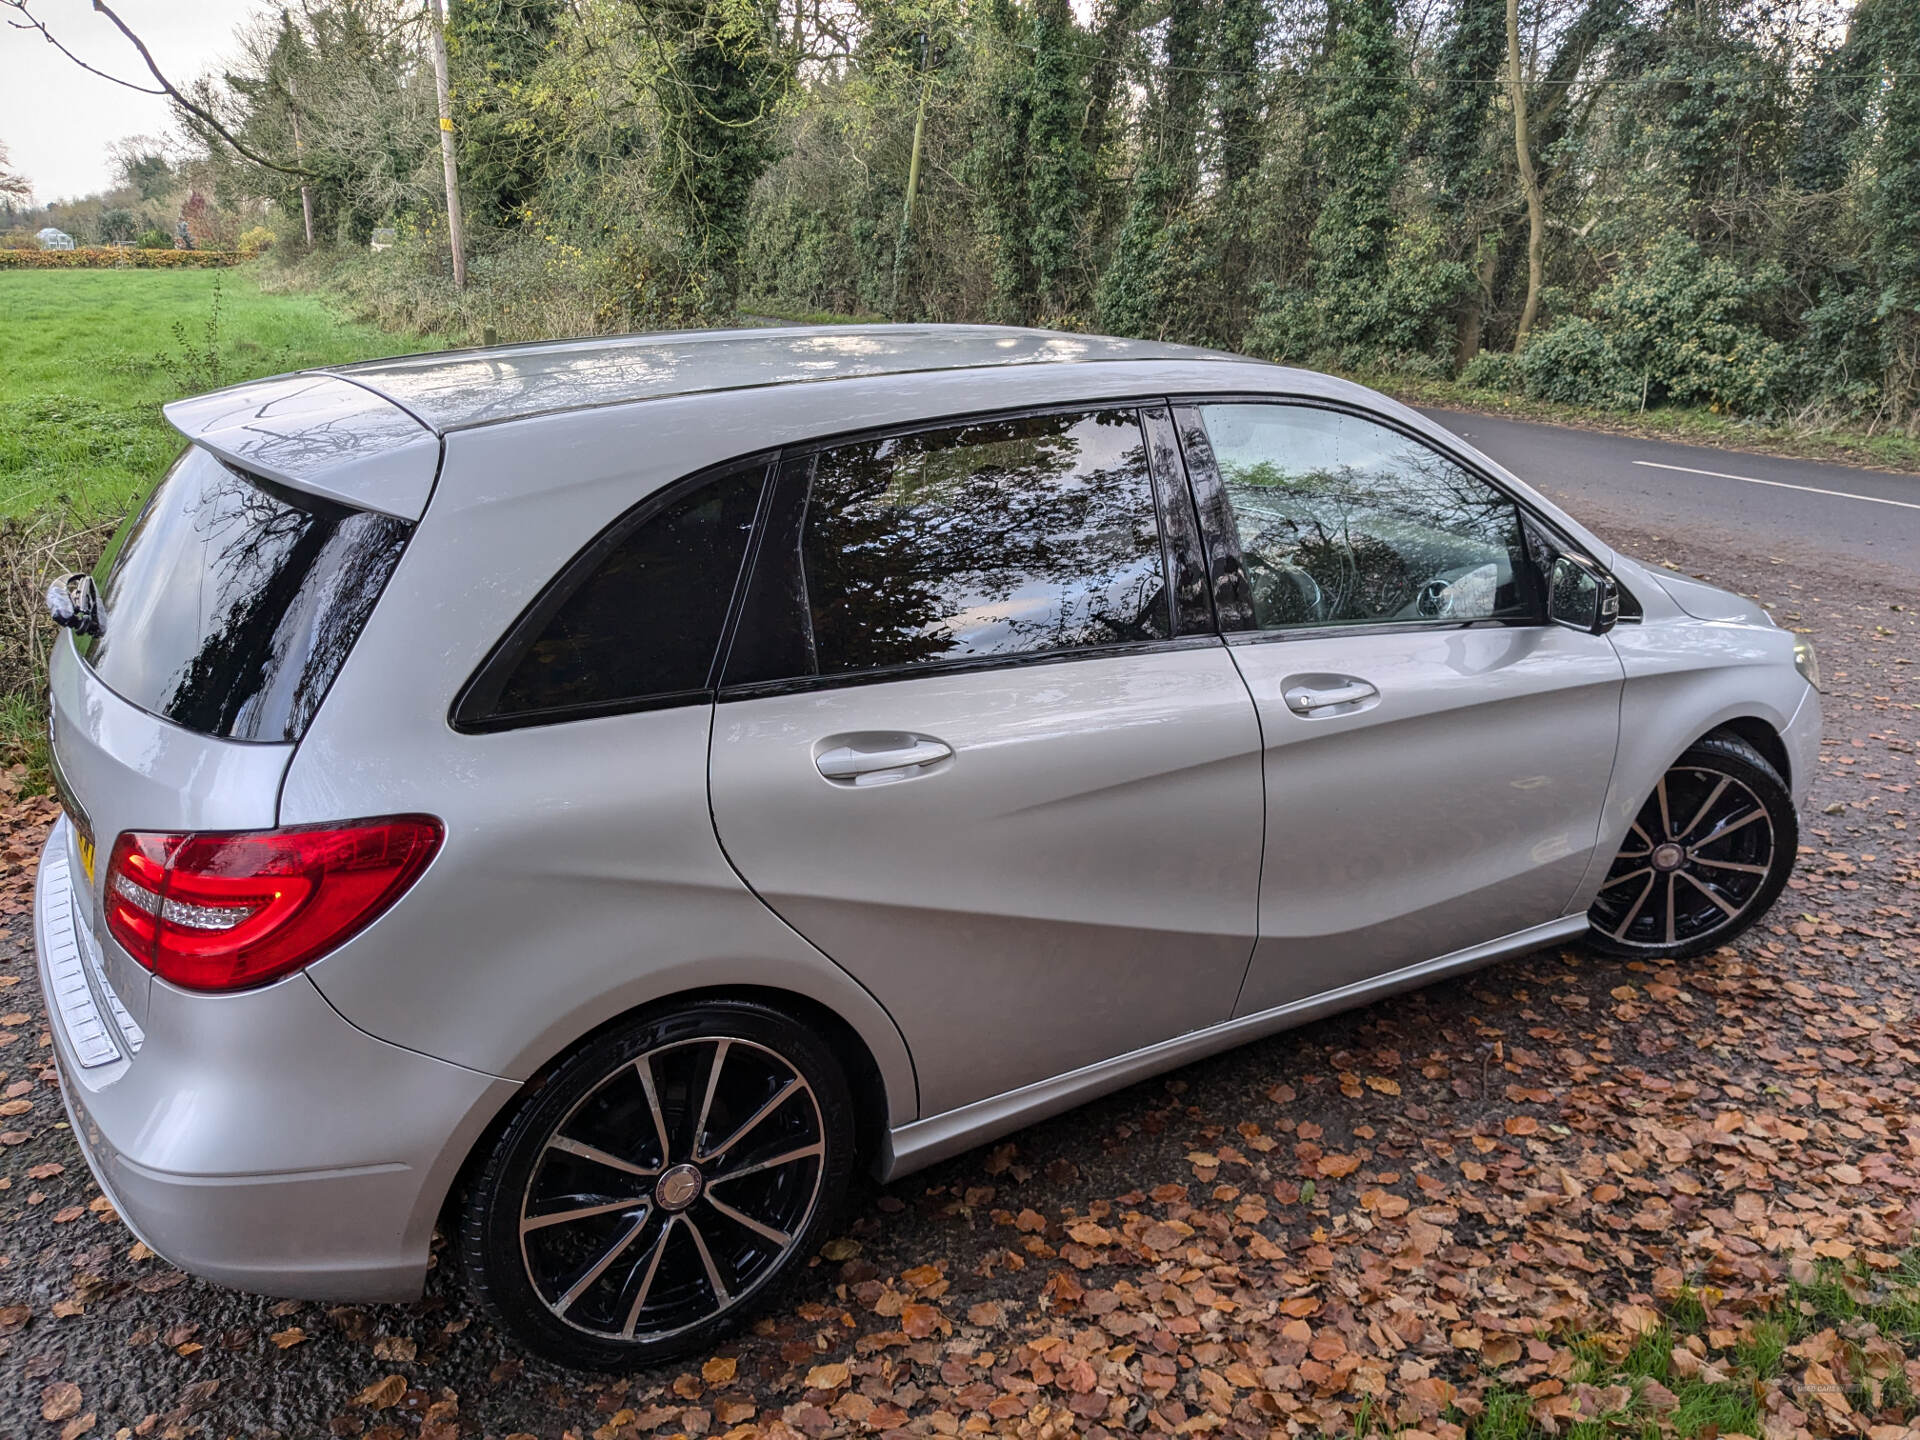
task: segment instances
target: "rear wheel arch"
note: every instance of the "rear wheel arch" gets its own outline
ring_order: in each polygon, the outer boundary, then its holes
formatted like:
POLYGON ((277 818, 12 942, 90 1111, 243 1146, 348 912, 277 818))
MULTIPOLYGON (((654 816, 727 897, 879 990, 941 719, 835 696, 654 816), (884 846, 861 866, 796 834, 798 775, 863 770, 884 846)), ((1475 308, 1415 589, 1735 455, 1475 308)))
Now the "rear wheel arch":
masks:
POLYGON ((881 1159, 890 1125, 889 1097, 881 1067, 855 1026, 824 1003, 796 992, 767 986, 735 985, 699 988, 663 995, 610 1017, 576 1037, 545 1060, 475 1136, 438 1206, 439 1225, 444 1235, 478 1169, 520 1109, 543 1087, 546 1078, 561 1061, 605 1032, 652 1014, 700 1003, 732 1000, 761 1005, 779 1012, 817 1033, 840 1064, 854 1105, 854 1126, 858 1159, 870 1167, 881 1159))
POLYGON ((570 1368, 625 1370, 705 1352, 737 1331, 810 1266, 820 1244, 837 1229, 858 1147, 856 1102, 847 1078, 859 1061, 819 1019, 802 1019, 787 994, 724 992, 713 986, 637 1006, 580 1038, 536 1074, 499 1118, 448 1207, 442 1229, 467 1291, 499 1328, 531 1352, 570 1368))

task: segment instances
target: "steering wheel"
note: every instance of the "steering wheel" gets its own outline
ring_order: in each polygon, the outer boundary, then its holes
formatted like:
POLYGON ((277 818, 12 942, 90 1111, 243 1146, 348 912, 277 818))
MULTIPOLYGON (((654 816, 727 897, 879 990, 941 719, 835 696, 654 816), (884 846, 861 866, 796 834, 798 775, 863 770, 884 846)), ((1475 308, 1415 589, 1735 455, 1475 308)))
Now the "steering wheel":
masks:
POLYGON ((1414 608, 1417 614, 1424 618, 1444 618, 1450 616, 1453 608, 1454 594, 1451 582, 1441 578, 1434 578, 1421 587, 1415 599, 1414 608))
POLYGON ((1319 622, 1327 617, 1325 596, 1319 584, 1309 572, 1296 565, 1274 562, 1257 553, 1243 553, 1243 563, 1254 598, 1255 611, 1265 625, 1295 625, 1319 622))

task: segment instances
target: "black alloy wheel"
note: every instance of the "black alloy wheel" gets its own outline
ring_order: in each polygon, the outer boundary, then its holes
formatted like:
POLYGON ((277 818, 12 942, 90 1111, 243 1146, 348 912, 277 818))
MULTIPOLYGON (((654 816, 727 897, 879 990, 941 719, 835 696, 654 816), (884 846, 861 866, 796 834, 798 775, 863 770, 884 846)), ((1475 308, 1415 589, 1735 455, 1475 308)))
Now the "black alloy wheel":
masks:
POLYGON ((595 1037, 556 1066, 502 1133, 469 1194, 462 1244, 474 1288, 506 1329, 528 1349, 563 1364, 596 1369, 632 1368, 707 1350, 765 1304, 782 1281, 804 1265, 832 1222, 846 1188, 854 1142, 847 1082, 820 1038, 775 1010, 745 1002, 716 1000, 652 1015, 595 1037))
POLYGON ((1636 817, 1590 909, 1592 944, 1611 953, 1660 958, 1696 956, 1731 940, 1766 912, 1784 888, 1795 861, 1798 843, 1797 819, 1786 783, 1759 753, 1739 740, 1716 735, 1695 743, 1662 777, 1636 817))

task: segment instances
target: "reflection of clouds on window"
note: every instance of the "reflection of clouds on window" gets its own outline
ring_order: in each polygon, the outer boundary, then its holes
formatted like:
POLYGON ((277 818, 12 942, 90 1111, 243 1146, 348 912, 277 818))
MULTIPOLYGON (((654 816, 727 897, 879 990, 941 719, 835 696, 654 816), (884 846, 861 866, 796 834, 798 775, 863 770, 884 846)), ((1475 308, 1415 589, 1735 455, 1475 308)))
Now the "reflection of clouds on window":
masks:
POLYGON ((1132 411, 980 421, 939 431, 839 447, 817 461, 803 544, 807 587, 820 670, 829 673, 966 657, 1078 648, 1168 635, 1167 602, 1143 439, 1132 411))
POLYGON ((1342 413, 1295 406, 1263 404, 1205 406, 1207 431, 1236 517, 1243 558, 1261 628, 1399 620, 1464 620, 1526 613, 1520 577, 1524 572, 1517 512, 1511 500, 1438 452, 1380 424, 1342 413))

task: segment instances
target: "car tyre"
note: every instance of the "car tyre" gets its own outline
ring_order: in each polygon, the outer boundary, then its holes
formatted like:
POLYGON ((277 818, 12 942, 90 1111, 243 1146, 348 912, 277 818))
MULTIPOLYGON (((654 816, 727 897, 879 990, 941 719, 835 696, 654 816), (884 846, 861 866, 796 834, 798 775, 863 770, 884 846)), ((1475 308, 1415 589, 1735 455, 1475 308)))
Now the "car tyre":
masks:
POLYGON ((1694 743, 1667 771, 1639 811, 1591 907, 1591 943, 1606 954, 1674 960, 1699 955, 1731 941, 1770 909, 1789 879, 1798 851, 1798 823, 1791 793, 1776 769, 1755 748, 1731 736, 1713 735, 1694 743))
POLYGON ((818 1034, 771 1007, 728 998, 646 1013, 592 1036, 537 1078, 482 1160, 464 1199, 459 1245, 471 1288, 502 1329, 527 1350, 563 1366, 619 1372, 707 1351, 768 1305, 830 1232, 844 1199, 855 1151, 852 1099, 842 1068, 818 1034))

